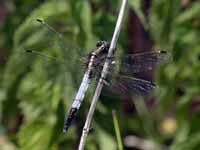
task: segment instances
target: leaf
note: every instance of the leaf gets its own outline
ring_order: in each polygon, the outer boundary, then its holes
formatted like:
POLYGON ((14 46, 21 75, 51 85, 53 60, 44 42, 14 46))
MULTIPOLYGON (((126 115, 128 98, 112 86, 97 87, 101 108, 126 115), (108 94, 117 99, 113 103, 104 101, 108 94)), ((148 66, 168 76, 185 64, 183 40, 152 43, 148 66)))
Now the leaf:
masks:
POLYGON ((196 133, 192 133, 194 134, 189 135, 189 137, 181 142, 175 143, 177 144, 172 145, 171 149, 174 150, 187 150, 192 149, 190 150, 194 149, 198 149, 199 148, 200 138, 200 133, 198 132, 196 133))
POLYGON ((112 150, 116 149, 117 146, 116 145, 112 137, 101 129, 96 127, 96 129, 95 129, 97 132, 98 141, 100 148, 100 149, 104 150, 102 149, 108 149, 112 150))
POLYGON ((96 44, 97 38, 93 36, 92 31, 93 30, 92 27, 92 13, 89 2, 87 1, 81 1, 80 4, 81 2, 80 12, 79 10, 80 15, 81 25, 83 27, 83 31, 86 37, 86 49, 87 49, 93 46, 94 44, 95 42, 96 44))
MULTIPOLYGON (((19 134, 20 148, 25 149, 48 149, 49 144, 58 142, 59 140, 52 141, 52 137, 54 137, 54 130, 55 126, 60 128, 61 124, 60 120, 64 121, 65 111, 61 111, 62 115, 58 115, 64 118, 55 119, 55 114, 58 110, 60 105, 66 109, 70 106, 75 94, 78 85, 81 79, 81 72, 77 73, 81 66, 77 61, 80 57, 81 52, 85 52, 79 48, 78 42, 73 39, 78 39, 78 36, 76 32, 77 28, 76 22, 71 15, 70 9, 70 4, 63 0, 59 1, 52 0, 41 4, 39 8, 35 9, 32 13, 17 30, 14 36, 14 50, 13 54, 9 59, 3 78, 3 86, 5 93, 4 100, 5 102, 3 106, 5 110, 4 114, 13 112, 15 116, 17 111, 23 115, 24 121, 19 134), (53 56, 66 60, 66 73, 63 73, 61 68, 55 63, 50 63, 44 67, 42 59, 35 57, 31 60, 27 55, 23 55, 22 52, 28 49, 42 51, 53 56), (66 30, 66 35, 63 35, 64 39, 60 39, 53 33, 39 23, 34 20, 38 18, 43 19, 52 26, 59 29, 63 28, 60 23, 64 22, 63 29, 66 30), (66 75, 70 77, 66 82, 66 75), (68 107, 64 106, 64 102, 68 107), (49 120, 53 119, 53 123, 49 120)), ((85 40, 81 41, 85 43, 85 40)))
POLYGON ((199 2, 195 2, 191 4, 193 5, 185 11, 179 15, 176 21, 177 21, 177 24, 181 24, 186 23, 192 20, 193 19, 197 18, 197 20, 200 16, 200 4, 199 2))
POLYGON ((169 1, 161 0, 154 0, 152 3, 152 7, 149 20, 150 22, 150 31, 152 35, 157 42, 157 44, 161 44, 162 45, 167 47, 165 48, 170 48, 171 45, 168 45, 173 43, 170 42, 173 42, 173 36, 174 36, 173 32, 175 29, 175 24, 176 18, 180 9, 181 3, 180 5, 180 0, 167 0, 169 1), (166 44, 167 42, 168 44, 166 44))
POLYGON ((39 36, 43 28, 41 28, 40 24, 36 22, 37 17, 38 18, 41 18, 45 20, 49 19, 50 17, 55 20, 55 16, 60 16, 58 15, 64 14, 69 15, 69 6, 66 2, 62 1, 58 1, 52 0, 42 4, 38 9, 34 10, 31 14, 17 30, 14 36, 14 47, 16 48, 19 46, 23 47, 21 46, 25 45, 26 41, 28 42, 29 41, 37 43, 42 38, 33 38, 31 41, 31 34, 36 35, 36 32, 39 36), (24 42, 24 38, 25 36, 25 40, 24 42), (55 11, 52 11, 53 10, 55 11), (21 43, 22 42, 24 43, 21 43))
POLYGON ((49 143, 52 135, 53 124, 55 123, 55 120, 51 118, 46 119, 48 120, 39 120, 35 122, 28 122, 24 124, 23 125, 20 130, 19 135, 19 139, 20 149, 25 150, 29 149, 30 150, 49 150, 50 147, 49 143))

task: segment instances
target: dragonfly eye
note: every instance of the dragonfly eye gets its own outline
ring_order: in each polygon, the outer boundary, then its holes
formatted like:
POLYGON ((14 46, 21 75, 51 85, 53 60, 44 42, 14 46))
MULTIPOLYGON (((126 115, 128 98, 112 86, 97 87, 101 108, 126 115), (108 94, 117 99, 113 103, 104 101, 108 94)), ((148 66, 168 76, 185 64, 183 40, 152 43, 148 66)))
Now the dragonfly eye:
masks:
POLYGON ((97 41, 96 47, 100 47, 103 43, 103 41, 97 41))

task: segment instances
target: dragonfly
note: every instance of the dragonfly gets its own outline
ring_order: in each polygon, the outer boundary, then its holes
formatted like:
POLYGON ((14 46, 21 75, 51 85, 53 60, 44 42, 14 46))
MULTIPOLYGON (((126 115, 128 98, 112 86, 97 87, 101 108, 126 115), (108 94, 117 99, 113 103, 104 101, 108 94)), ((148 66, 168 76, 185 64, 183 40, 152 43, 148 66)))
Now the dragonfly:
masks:
MULTIPOLYGON (((108 78, 102 80, 105 84, 110 90, 123 95, 130 95, 135 93, 146 96, 151 94, 154 89, 156 88, 156 84, 154 82, 134 77, 134 75, 140 72, 148 71, 152 70, 157 67, 161 64, 171 61, 171 53, 167 51, 162 50, 160 51, 152 51, 133 54, 130 54, 122 57, 122 61, 118 62, 115 57, 109 58, 111 62, 111 65, 109 69, 108 78)), ((99 78, 105 62, 107 58, 108 51, 110 46, 110 43, 106 41, 98 41, 95 48, 91 52, 81 59, 84 67, 85 65, 85 72, 82 81, 74 99, 63 127, 63 132, 66 132, 71 125, 75 117, 83 102, 86 93, 92 80, 95 78, 99 78)), ((37 55, 53 60, 57 61, 57 59, 53 57, 49 56, 37 51, 31 50, 26 50, 23 52, 33 55, 37 55)), ((36 20, 45 25, 49 29, 55 33, 61 38, 61 35, 56 32, 53 28, 46 23, 41 20, 36 20)))

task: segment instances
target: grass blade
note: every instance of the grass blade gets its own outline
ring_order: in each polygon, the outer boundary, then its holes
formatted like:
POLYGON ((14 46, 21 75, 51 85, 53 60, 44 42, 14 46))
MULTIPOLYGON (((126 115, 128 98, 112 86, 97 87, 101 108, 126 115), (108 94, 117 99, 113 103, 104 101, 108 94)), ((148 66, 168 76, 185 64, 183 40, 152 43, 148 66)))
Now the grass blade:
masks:
POLYGON ((114 110, 112 111, 113 121, 114 127, 117 140, 118 148, 119 150, 123 150, 123 146, 120 132, 119 123, 117 118, 116 111, 114 110))

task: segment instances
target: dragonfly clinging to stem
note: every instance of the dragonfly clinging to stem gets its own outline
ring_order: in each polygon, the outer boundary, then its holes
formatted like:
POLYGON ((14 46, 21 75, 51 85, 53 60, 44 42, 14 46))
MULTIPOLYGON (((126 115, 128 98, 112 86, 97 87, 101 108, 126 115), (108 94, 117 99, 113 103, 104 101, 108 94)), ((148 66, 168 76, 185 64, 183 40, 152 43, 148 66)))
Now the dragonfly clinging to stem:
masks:
MULTIPOLYGON (((155 89, 156 85, 155 83, 143 79, 135 78, 134 75, 136 73, 151 70, 159 65, 164 62, 168 62, 171 57, 171 53, 166 51, 149 51, 151 52, 146 52, 134 54, 130 54, 123 57, 121 63, 115 62, 115 58, 109 58, 112 63, 111 64, 108 78, 112 80, 103 79, 106 85, 113 91, 121 91, 118 93, 124 94, 128 94, 137 93, 143 95, 148 95, 155 89), (120 65, 120 69, 116 72, 112 71, 120 65)), ((99 41, 96 45, 95 49, 90 52, 87 56, 82 59, 85 67, 85 72, 82 81, 73 101, 66 120, 64 125, 63 132, 66 132, 70 126, 80 107, 82 103, 89 86, 93 78, 97 78, 101 72, 104 64, 106 60, 110 44, 106 41, 99 41)), ((36 20, 53 32, 54 32, 61 40, 63 36, 45 22, 39 19, 36 20)), ((43 57, 47 57, 49 59, 53 59, 57 61, 57 59, 55 58, 39 52, 30 50, 26 50, 25 52, 31 54, 38 55, 43 57)))

